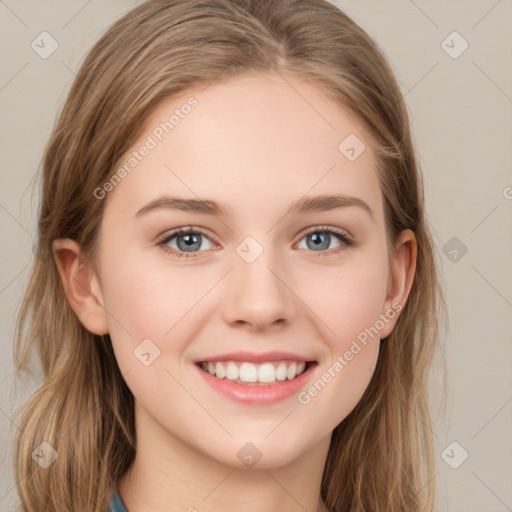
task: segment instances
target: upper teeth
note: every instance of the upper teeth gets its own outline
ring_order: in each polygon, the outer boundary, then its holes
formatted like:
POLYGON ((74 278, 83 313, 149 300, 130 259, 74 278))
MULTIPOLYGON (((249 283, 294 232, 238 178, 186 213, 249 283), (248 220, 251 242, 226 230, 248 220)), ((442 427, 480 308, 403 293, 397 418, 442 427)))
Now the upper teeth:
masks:
POLYGON ((306 362, 287 362, 283 361, 273 363, 269 362, 261 364, 255 364, 248 362, 239 362, 229 361, 227 362, 202 362, 202 368, 218 378, 236 381, 247 382, 251 382, 270 383, 294 378, 305 370, 306 362))

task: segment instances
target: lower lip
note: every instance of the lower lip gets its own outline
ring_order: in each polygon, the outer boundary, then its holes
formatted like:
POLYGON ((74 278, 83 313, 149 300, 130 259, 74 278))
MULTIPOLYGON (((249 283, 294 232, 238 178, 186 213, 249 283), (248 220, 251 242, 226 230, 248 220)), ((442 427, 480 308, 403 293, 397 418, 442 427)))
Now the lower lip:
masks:
POLYGON ((299 392, 309 379, 317 365, 316 361, 308 367, 301 375, 291 380, 277 381, 277 383, 273 383, 261 385, 256 384, 241 384, 230 381, 226 379, 220 379, 203 370, 199 366, 194 365, 205 380, 212 388, 230 398, 242 403, 251 404, 270 404, 278 402, 287 398, 299 392))

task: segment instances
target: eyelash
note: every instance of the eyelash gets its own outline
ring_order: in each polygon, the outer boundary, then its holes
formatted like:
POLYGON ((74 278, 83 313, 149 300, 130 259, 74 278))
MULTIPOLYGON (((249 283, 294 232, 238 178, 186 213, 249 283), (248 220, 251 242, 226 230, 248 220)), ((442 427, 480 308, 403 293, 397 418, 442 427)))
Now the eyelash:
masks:
MULTIPOLYGON (((187 253, 182 251, 178 251, 166 245, 170 240, 177 236, 185 234, 199 234, 205 236, 207 239, 211 237, 201 229, 190 227, 184 228, 180 228, 168 234, 164 234, 157 242, 157 246, 161 247, 164 252, 179 258, 183 257, 190 258, 196 257, 201 251, 194 253, 187 253)), ((344 231, 334 228, 326 226, 319 226, 306 231, 299 240, 299 241, 310 234, 315 233, 327 233, 335 236, 343 243, 340 246, 330 251, 321 251, 317 254, 321 257, 325 257, 339 253, 349 247, 356 245, 355 241, 344 231)))

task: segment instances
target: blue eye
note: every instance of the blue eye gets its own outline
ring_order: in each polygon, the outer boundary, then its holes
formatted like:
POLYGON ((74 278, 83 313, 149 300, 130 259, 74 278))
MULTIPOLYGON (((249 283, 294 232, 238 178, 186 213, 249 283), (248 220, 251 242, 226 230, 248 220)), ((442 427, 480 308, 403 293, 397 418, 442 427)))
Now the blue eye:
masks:
POLYGON ((333 237, 342 243, 333 250, 325 255, 330 254, 337 253, 345 248, 354 245, 354 243, 347 233, 337 229, 325 227, 315 228, 306 233, 306 234, 301 240, 306 240, 306 249, 307 248, 311 249, 315 252, 325 252, 324 249, 328 249, 333 237), (311 241, 311 245, 307 245, 307 241, 311 241))
MULTIPOLYGON (((201 250, 211 249, 214 245, 206 233, 196 228, 188 227, 176 230, 165 236, 157 243, 165 252, 177 257, 195 257, 201 250), (204 247, 204 239, 209 241, 210 246, 204 247)), ((304 247, 314 252, 318 252, 320 256, 327 256, 338 253, 348 247, 355 245, 355 243, 347 233, 338 229, 321 226, 310 230, 300 239, 299 244, 303 240, 312 242, 304 247), (334 239, 338 239, 339 245, 330 251, 326 251, 334 239)))
POLYGON ((177 256, 180 257, 184 256, 189 257, 188 253, 193 253, 190 255, 194 256, 193 252, 195 252, 203 246, 202 239, 209 239, 206 234, 199 230, 195 230, 190 228, 181 228, 168 235, 157 244, 160 246, 167 252, 172 253, 177 256), (176 241, 177 247, 172 247, 169 243, 175 239, 176 241), (190 248, 193 251, 189 251, 190 248))

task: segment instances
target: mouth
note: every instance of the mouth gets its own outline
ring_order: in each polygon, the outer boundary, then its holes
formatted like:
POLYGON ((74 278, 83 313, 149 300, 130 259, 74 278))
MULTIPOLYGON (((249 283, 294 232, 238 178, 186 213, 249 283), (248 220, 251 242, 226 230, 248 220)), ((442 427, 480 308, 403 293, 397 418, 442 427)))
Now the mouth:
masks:
POLYGON ((270 386, 279 384, 288 381, 294 380, 306 372, 312 367, 318 364, 316 361, 302 361, 286 360, 262 362, 257 364, 251 362, 227 360, 229 361, 200 361, 195 364, 204 372, 209 374, 217 379, 231 382, 235 384, 239 384, 251 386, 270 386))

